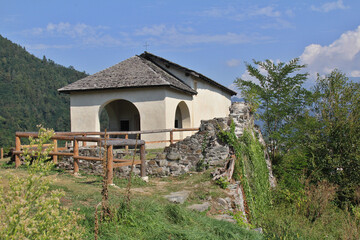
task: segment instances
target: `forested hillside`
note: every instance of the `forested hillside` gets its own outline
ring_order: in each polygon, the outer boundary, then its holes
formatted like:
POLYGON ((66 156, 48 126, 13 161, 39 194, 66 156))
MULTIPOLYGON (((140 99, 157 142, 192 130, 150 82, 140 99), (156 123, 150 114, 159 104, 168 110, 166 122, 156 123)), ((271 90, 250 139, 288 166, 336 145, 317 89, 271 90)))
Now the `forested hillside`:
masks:
POLYGON ((57 89, 86 76, 86 73, 77 71, 72 67, 65 67, 55 63, 44 56, 42 60, 29 53, 22 47, 5 38, 0 35, 0 147, 9 147, 14 145, 14 133, 17 131, 37 131, 36 125, 41 124, 46 127, 51 128, 57 131, 70 131, 69 110, 69 96, 58 94, 57 89))

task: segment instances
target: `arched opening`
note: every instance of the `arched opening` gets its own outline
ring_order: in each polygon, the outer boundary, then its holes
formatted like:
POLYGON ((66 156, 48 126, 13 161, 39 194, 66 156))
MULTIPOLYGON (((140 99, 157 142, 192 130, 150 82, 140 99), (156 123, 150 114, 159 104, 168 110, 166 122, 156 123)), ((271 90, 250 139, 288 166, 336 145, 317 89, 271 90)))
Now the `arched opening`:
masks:
MULTIPOLYGON (((126 100, 116 100, 109 103, 103 107, 99 115, 100 125, 100 130, 103 131, 106 129, 109 131, 140 131, 140 115, 138 110, 134 104, 126 100)), ((135 138, 135 135, 131 136, 128 138, 135 138)))
POLYGON ((174 128, 188 128, 191 126, 190 121, 190 113, 188 108, 185 102, 183 101, 181 101, 178 105, 175 112, 175 117, 174 128))

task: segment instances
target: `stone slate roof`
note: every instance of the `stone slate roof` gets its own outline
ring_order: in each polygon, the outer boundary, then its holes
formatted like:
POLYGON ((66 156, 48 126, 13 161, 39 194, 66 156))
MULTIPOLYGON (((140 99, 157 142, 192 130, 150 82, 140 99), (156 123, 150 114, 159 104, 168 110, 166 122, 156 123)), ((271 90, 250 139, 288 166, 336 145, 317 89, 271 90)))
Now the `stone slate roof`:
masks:
MULTIPOLYGON (((63 93, 67 93, 79 91, 104 90, 109 89, 130 88, 153 87, 165 86, 193 95, 198 93, 181 80, 156 64, 149 58, 149 53, 145 52, 139 56, 135 56, 125 60, 113 66, 89 76, 86 77, 57 90, 63 93)), ((226 87, 216 83, 224 88, 226 87)), ((228 90, 232 92, 232 90, 225 88, 228 90)), ((156 56, 151 54, 151 56, 157 57, 156 56)))

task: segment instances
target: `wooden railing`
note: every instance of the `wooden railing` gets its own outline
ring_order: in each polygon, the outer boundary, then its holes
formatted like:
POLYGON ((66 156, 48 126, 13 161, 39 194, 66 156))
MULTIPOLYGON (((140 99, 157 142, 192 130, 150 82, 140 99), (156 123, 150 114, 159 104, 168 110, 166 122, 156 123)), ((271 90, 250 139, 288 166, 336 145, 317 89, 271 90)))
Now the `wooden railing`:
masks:
MULTIPOLYGON (((104 157, 83 156, 79 155, 79 142, 82 142, 82 146, 86 146, 88 142, 92 142, 97 143, 94 145, 106 147, 108 157, 108 170, 111 177, 108 182, 112 184, 113 168, 132 165, 132 160, 118 159, 114 158, 113 153, 113 146, 118 146, 125 147, 127 152, 129 146, 134 146, 137 144, 140 148, 140 160, 134 161, 134 165, 141 165, 141 176, 146 176, 145 161, 145 144, 158 143, 164 143, 169 142, 171 144, 181 139, 174 139, 173 134, 175 132, 194 131, 198 131, 198 128, 185 128, 183 129, 172 129, 152 130, 138 131, 116 132, 56 132, 51 139, 53 143, 42 146, 47 147, 53 144, 53 150, 49 153, 53 158, 54 163, 56 164, 58 160, 58 156, 68 156, 73 157, 74 161, 73 165, 74 173, 79 173, 79 160, 94 161, 104 161, 104 157), (128 135, 139 134, 146 134, 163 133, 166 132, 170 132, 170 140, 149 141, 128 139, 128 135), (65 141, 69 141, 73 142, 73 152, 64 152, 63 150, 69 149, 66 147, 58 147, 58 140, 65 141), (124 139, 114 138, 108 138, 108 136, 119 136, 124 135, 124 139), (105 145, 105 133, 106 135, 106 146, 105 145)), ((28 138, 30 137, 37 138, 39 133, 31 132, 16 132, 15 141, 15 151, 12 152, 15 156, 15 166, 19 167, 21 163, 20 160, 20 155, 24 153, 23 148, 35 147, 37 146, 21 145, 21 138, 28 138)))

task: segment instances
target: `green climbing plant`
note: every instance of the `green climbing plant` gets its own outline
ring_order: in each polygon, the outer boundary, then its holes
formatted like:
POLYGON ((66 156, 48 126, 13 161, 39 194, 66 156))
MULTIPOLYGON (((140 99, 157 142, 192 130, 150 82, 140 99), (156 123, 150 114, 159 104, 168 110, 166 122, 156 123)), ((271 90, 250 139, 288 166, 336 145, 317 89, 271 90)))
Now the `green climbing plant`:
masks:
POLYGON ((235 133, 235 125, 232 121, 229 131, 220 130, 219 135, 220 139, 233 148, 236 158, 233 176, 234 179, 240 181, 243 187, 249 211, 249 219, 252 224, 258 223, 259 219, 271 202, 270 187, 268 176, 269 174, 266 164, 264 152, 264 148, 257 138, 255 133, 250 129, 245 129, 243 134, 239 139, 235 133))

